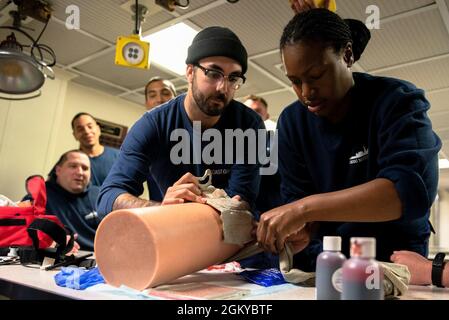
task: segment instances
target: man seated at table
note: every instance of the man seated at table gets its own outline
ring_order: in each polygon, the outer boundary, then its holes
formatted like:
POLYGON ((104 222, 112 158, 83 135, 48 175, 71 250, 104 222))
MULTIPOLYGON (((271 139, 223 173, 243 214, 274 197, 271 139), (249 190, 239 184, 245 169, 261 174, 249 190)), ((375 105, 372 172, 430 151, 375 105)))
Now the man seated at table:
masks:
POLYGON ((89 157, 83 151, 77 150, 71 150, 64 153, 60 158, 50 173, 46 182, 47 198, 46 210, 48 214, 53 214, 57 216, 63 224, 77 234, 77 240, 82 250, 93 251, 95 233, 101 219, 97 214, 95 204, 99 191, 99 187, 90 184, 90 177, 91 177, 89 157))

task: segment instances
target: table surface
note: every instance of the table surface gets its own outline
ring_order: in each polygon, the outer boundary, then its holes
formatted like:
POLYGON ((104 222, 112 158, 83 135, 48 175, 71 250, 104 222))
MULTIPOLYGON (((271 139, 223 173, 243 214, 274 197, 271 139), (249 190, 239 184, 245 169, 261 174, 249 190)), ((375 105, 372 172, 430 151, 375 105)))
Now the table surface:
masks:
MULTIPOLYGON (((34 298, 65 299, 101 300, 106 299, 183 299, 179 294, 183 294, 185 299, 218 299, 269 300, 315 300, 315 287, 305 287, 289 284, 285 284, 266 288, 243 281, 241 277, 234 273, 226 272, 213 272, 204 270, 188 276, 183 277, 167 285, 141 292, 128 288, 117 288, 104 284, 97 285, 84 290, 76 290, 57 286, 54 280, 54 276, 59 270, 45 271, 37 268, 25 267, 21 265, 0 265, 0 294, 11 298, 26 299, 34 298)), ((410 286, 408 292, 399 299, 408 300, 449 300, 449 289, 443 289, 430 286, 410 286)))

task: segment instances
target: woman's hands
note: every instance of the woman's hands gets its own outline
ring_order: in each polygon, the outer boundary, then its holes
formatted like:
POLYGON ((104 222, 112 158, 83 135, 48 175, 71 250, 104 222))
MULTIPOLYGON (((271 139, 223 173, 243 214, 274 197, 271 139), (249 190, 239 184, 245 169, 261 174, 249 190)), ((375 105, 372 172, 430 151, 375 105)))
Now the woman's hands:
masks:
POLYGON ((301 207, 294 202, 294 203, 289 204, 278 207, 264 213, 260 219, 257 230, 257 240, 260 246, 265 250, 274 253, 278 253, 282 251, 287 241, 293 245, 295 252, 299 252, 307 245, 310 240, 310 230, 304 226, 306 226, 306 222, 302 213, 301 207))

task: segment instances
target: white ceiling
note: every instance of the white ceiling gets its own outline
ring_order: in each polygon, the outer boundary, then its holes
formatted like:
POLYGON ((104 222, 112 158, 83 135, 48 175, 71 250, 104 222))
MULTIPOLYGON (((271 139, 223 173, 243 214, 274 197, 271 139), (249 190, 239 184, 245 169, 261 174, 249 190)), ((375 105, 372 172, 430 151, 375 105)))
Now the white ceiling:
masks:
MULTIPOLYGON (((380 8, 381 19, 380 30, 372 30, 372 39, 355 69, 378 75, 398 77, 412 82, 424 89, 432 105, 430 114, 435 130, 443 140, 445 155, 449 155, 449 0, 337 0, 338 12, 344 18, 355 18, 365 21, 368 15, 364 12, 369 5, 376 5, 380 8)), ((130 69, 114 65, 115 43, 117 36, 132 34, 134 25, 129 8, 129 0, 52 0, 53 16, 40 42, 49 45, 56 52, 58 67, 79 75, 71 80, 82 85, 86 85, 143 105, 144 101, 143 88, 148 78, 158 75, 173 80, 178 89, 185 89, 186 83, 184 79, 153 64, 149 70, 130 69), (70 5, 77 5, 80 9, 80 30, 69 30, 65 27, 66 9, 70 5)), ((263 96, 268 102, 270 115, 276 119, 283 108, 295 99, 289 83, 279 68, 280 60, 278 44, 283 27, 293 15, 287 0, 241 0, 233 5, 224 0, 190 0, 191 4, 187 10, 177 9, 172 13, 154 5, 153 0, 141 0, 150 5, 149 12, 142 26, 142 35, 147 35, 183 20, 198 29, 213 25, 227 26, 235 31, 245 45, 250 56, 247 82, 237 95, 239 99, 250 93, 263 96)), ((35 20, 25 25, 36 30, 29 33, 36 36, 44 25, 35 20)), ((12 23, 7 18, 7 10, 0 10, 0 21, 3 25, 12 23)), ((9 0, 0 0, 0 9, 7 5, 9 0)), ((6 30, 0 30, 0 39, 6 38, 6 30)), ((19 41, 24 38, 16 34, 19 41)))

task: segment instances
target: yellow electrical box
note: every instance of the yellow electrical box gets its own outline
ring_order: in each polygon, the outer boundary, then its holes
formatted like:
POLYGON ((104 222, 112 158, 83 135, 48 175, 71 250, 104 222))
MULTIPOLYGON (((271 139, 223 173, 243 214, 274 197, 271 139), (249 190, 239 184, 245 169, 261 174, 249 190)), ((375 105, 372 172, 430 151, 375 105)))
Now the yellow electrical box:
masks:
POLYGON ((149 52, 150 46, 149 42, 141 41, 139 35, 135 34, 127 37, 123 36, 119 36, 117 39, 116 45, 115 64, 123 66, 136 68, 147 69, 150 67, 149 56, 149 52))
MULTIPOLYGON (((334 0, 330 0, 329 3, 329 5, 327 9, 333 12, 336 12, 337 7, 336 5, 336 1, 334 0)), ((315 5, 320 8, 323 8, 325 4, 325 0, 314 0, 315 5)))
MULTIPOLYGON (((337 7, 336 4, 336 0, 330 0, 327 9, 333 12, 336 12, 337 7)), ((326 0, 313 0, 314 4, 319 8, 324 8, 326 0)), ((291 5, 297 0, 289 0, 290 5, 291 5)))

